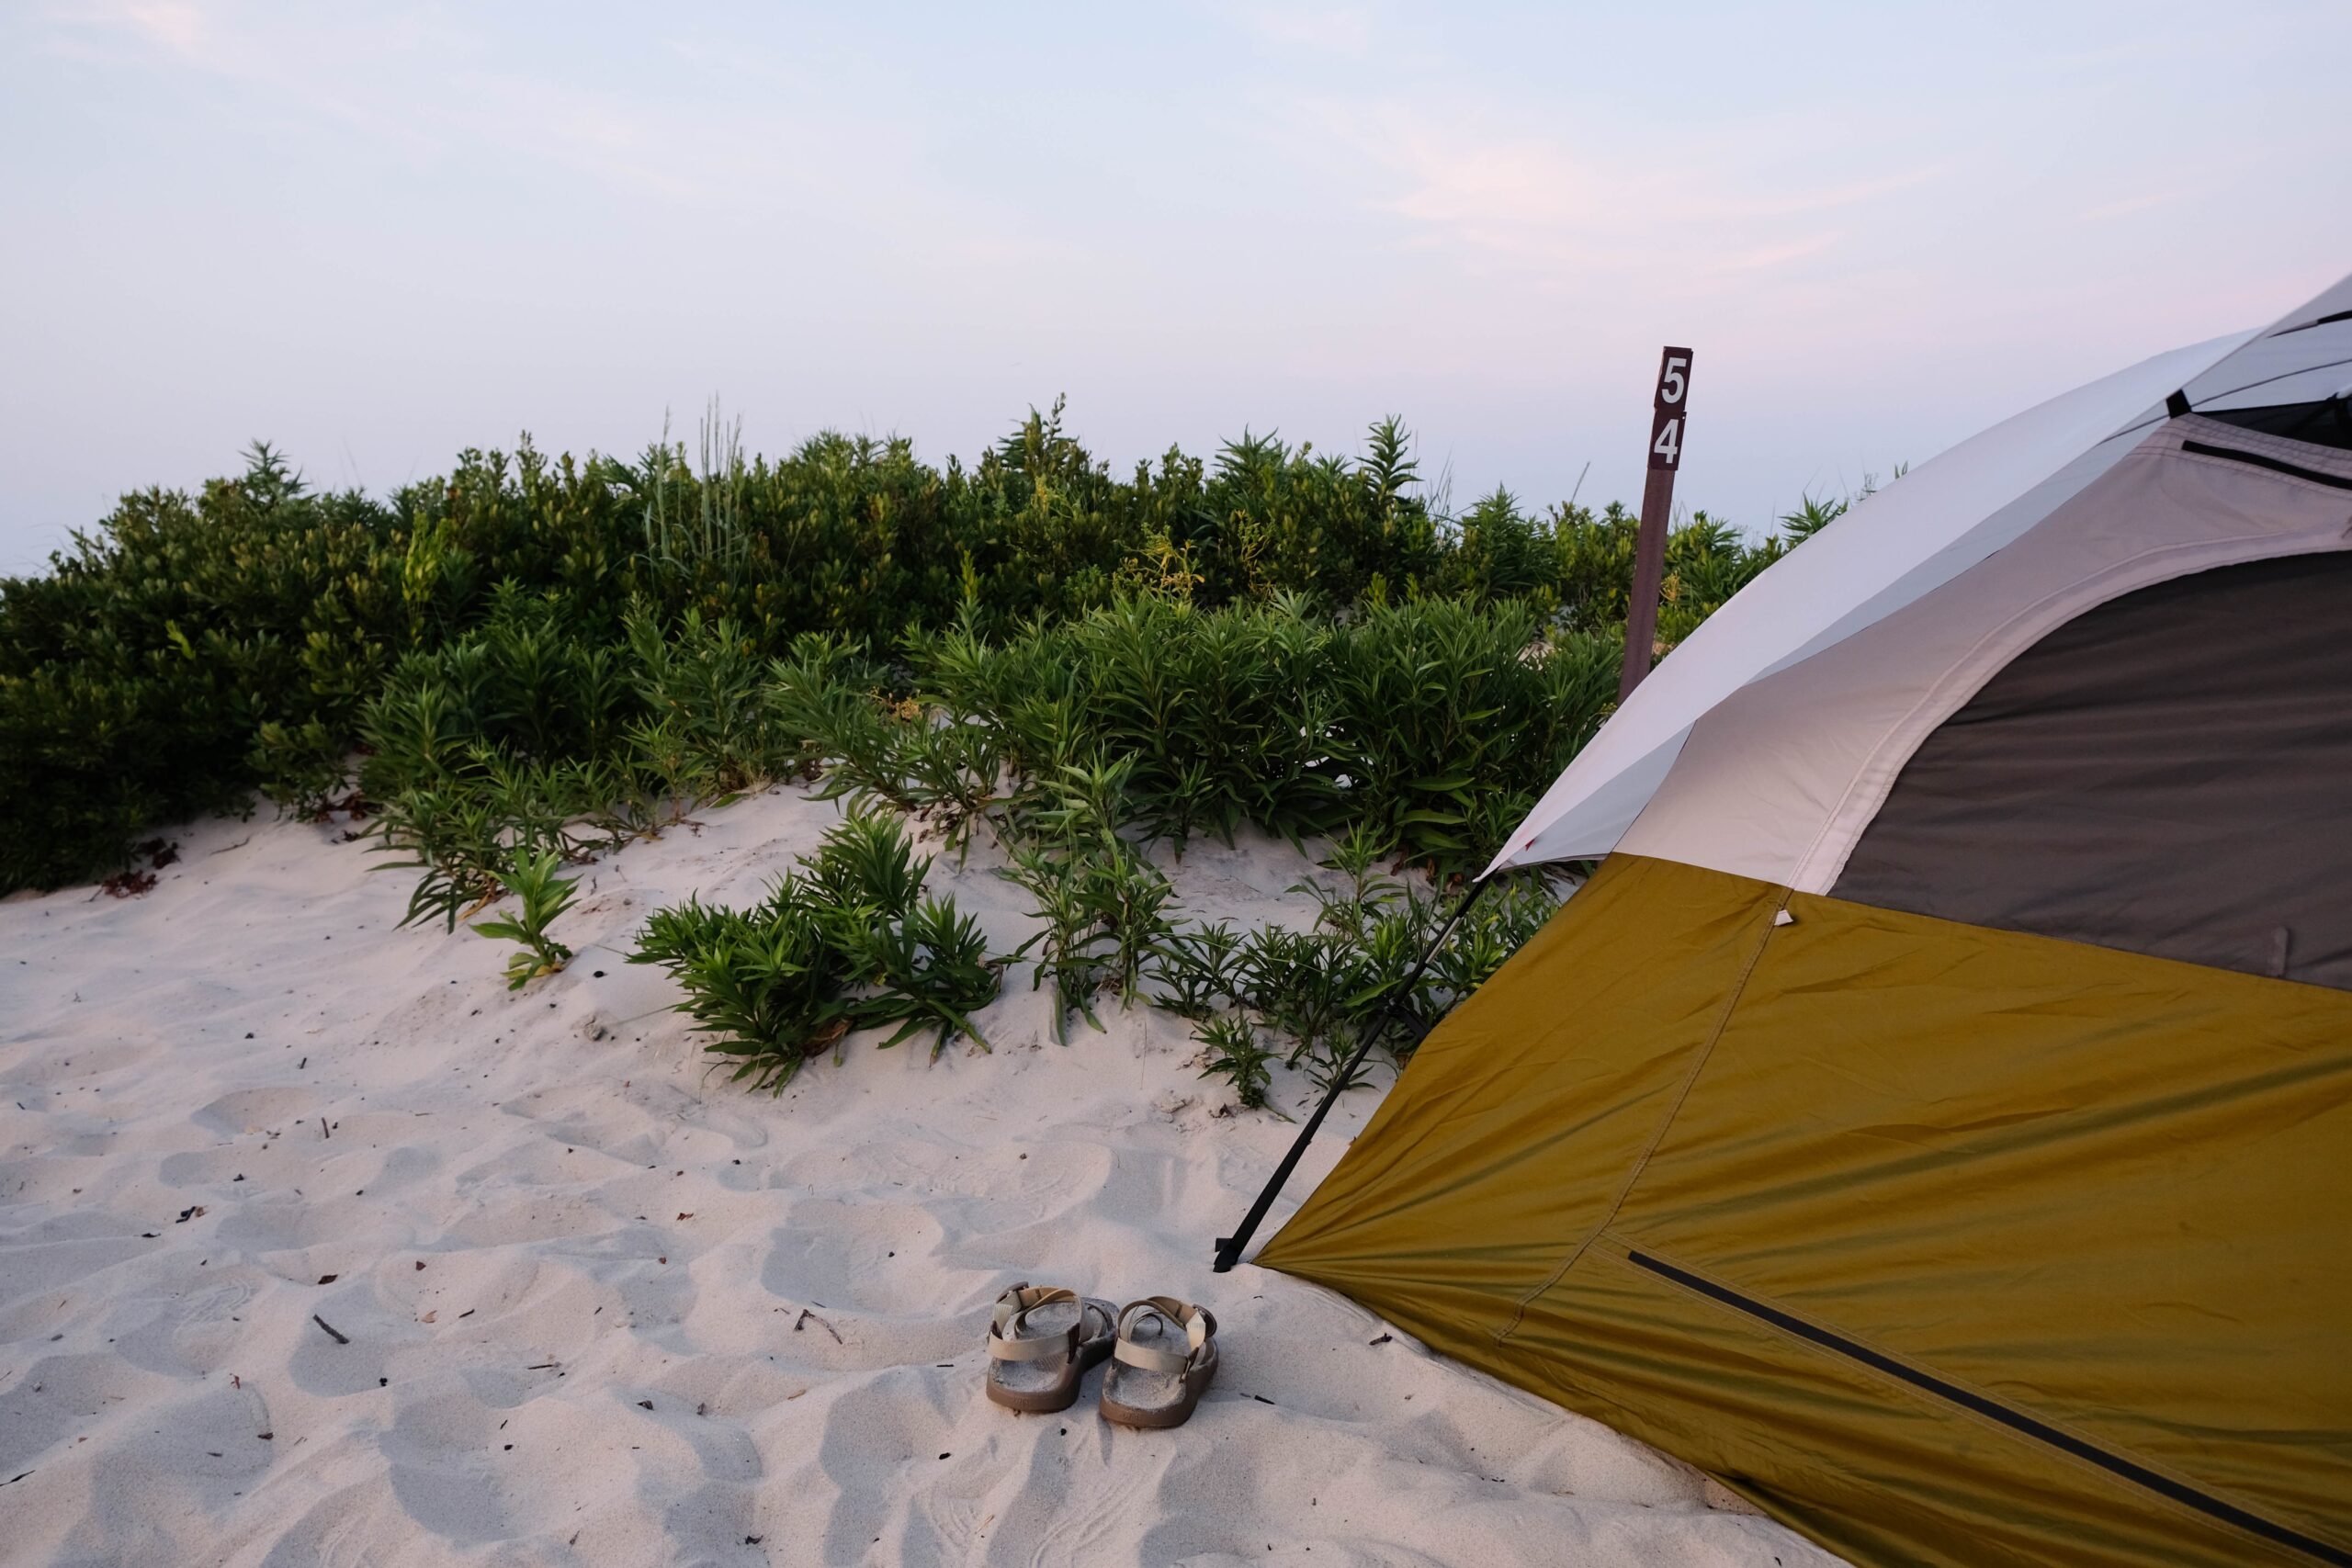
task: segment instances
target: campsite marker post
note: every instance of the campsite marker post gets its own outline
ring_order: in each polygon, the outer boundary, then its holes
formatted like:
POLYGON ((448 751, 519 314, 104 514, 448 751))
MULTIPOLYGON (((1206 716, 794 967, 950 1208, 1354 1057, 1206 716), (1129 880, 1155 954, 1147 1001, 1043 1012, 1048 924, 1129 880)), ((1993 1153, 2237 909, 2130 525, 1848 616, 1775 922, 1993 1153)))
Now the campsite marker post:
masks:
POLYGON ((1687 432, 1688 394, 1692 351, 1686 347, 1664 347, 1656 389, 1647 470, 1640 518, 1619 701, 1623 702, 1646 675, 1652 663, 1668 525, 1670 517, 1673 486, 1687 432))

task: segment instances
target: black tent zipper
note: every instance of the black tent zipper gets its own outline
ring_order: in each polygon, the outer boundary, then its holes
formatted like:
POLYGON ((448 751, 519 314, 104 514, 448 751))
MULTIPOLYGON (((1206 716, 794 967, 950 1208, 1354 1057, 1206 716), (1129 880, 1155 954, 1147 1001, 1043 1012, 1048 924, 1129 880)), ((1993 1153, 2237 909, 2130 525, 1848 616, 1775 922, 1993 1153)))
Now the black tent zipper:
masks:
POLYGON ((2189 439, 2183 442, 2180 450, 2187 453, 2239 462, 2338 489, 2352 490, 2352 479, 2306 468, 2262 454, 2215 446, 2189 439))
POLYGON ((1636 1266, 1738 1311, 2076 1457, 2180 1505, 2337 1568, 2352 1568, 2352 1552, 2301 1533, 2099 1448, 2058 1428, 1765 1303, 1638 1251, 1628 1250, 1628 1260, 1636 1266))

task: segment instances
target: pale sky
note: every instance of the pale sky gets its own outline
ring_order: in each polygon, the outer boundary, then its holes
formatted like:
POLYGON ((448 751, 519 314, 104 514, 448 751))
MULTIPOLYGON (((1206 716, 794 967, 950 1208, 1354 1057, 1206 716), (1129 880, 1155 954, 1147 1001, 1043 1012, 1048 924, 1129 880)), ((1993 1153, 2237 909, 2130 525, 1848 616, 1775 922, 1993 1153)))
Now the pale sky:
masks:
POLYGON ((254 436, 278 443, 317 483, 383 491, 529 429, 544 448, 634 452, 718 395, 770 452, 825 427, 909 435, 927 458, 974 454, 1035 404, 1067 392, 1070 427, 1114 465, 1256 428, 1350 452, 1374 417, 1401 412, 1459 504, 1500 481, 1532 502, 1581 497, 1637 499, 1656 351, 1668 340, 1697 349, 1681 500, 1758 529, 1798 499, 1931 454, 2008 412, 2156 351, 2270 320, 2352 268, 2352 6, 2344 0, 1483 6, 400 5, 0 2, 0 570, 27 570, 125 490, 231 472, 254 436))

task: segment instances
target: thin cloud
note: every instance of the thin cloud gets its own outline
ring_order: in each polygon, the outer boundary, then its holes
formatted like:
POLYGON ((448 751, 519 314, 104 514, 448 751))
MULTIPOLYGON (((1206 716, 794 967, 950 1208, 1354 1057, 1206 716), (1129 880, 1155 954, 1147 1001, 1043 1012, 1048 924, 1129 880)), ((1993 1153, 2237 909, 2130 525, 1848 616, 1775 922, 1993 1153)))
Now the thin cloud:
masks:
POLYGON ((388 10, 357 17, 246 23, 227 9, 207 13, 183 0, 152 1, 56 17, 58 39, 107 36, 165 56, 172 69, 198 73, 242 89, 248 112, 312 117, 412 159, 463 152, 575 173, 633 194, 679 201, 723 202, 749 189, 854 199, 854 179, 831 160, 786 156, 854 132, 860 159, 869 165, 889 155, 892 139, 874 124, 844 129, 825 115, 796 113, 788 102, 768 102, 749 109, 648 93, 619 93, 580 86, 537 71, 506 66, 486 37, 447 23, 432 11, 388 10), (346 69, 353 58, 372 62, 363 74, 346 69))
POLYGON ((1744 216, 1762 218, 1811 215, 1863 205, 1929 184, 1948 172, 1949 164, 1939 163, 1813 191, 1797 190, 1764 196, 1730 198, 1724 209, 1744 216))
POLYGON ((124 10, 125 18, 146 39, 160 47, 185 57, 196 57, 203 51, 208 30, 203 11, 187 0, 153 0, 149 3, 130 5, 124 10))
POLYGON ((1372 187, 1369 204, 1410 224, 1413 248, 1452 250, 1464 257, 1604 269, 1673 266, 1672 256, 1687 254, 1691 276, 1770 269, 1833 251, 1851 233, 1850 224, 1824 229, 1817 220, 1829 213, 1852 213, 1932 183, 1945 172, 1943 164, 1925 164, 1826 186, 1772 187, 1767 175, 1742 171, 1760 161, 1752 128, 1726 126, 1687 137, 1677 146, 1498 131, 1396 104, 1363 108, 1328 102, 1307 112, 1306 123, 1372 187))
POLYGON ((2192 194, 2183 188, 2151 192, 2120 198, 2087 209, 2078 214, 2078 220, 2088 223, 2101 222, 2174 204, 2188 198, 2192 194))
POLYGON ((1707 273, 1716 275, 1768 270, 1826 252, 1836 246, 1845 236, 1845 231, 1832 231, 1778 244, 1766 245, 1712 258, 1704 268, 1707 273))
POLYGON ((1374 28, 1367 14, 1352 7, 1252 5, 1240 7, 1231 14, 1242 29, 1259 40, 1283 48, 1348 59, 1362 59, 1372 53, 1374 28))

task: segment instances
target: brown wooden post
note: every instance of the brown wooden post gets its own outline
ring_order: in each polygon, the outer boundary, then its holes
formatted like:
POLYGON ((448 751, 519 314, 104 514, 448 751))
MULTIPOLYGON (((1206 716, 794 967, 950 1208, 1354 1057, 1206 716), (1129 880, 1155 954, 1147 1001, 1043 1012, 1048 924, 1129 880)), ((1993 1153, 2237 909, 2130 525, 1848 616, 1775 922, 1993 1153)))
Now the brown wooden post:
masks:
POLYGON ((1663 349, 1655 396, 1652 434, 1637 541, 1620 694, 1621 704, 1649 672, 1653 660, 1667 533, 1671 513, 1673 485, 1687 431, 1687 406, 1692 350, 1669 345, 1663 349))

